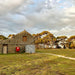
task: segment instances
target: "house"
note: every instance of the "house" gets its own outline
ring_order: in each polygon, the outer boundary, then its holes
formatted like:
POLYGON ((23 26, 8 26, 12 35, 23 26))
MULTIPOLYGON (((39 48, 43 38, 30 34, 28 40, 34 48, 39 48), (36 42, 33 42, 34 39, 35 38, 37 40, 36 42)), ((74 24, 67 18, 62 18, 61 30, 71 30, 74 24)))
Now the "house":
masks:
POLYGON ((57 37, 57 42, 56 40, 57 45, 57 49, 58 48, 66 49, 67 47, 65 46, 69 43, 67 41, 67 37, 65 36, 61 36, 57 37))
POLYGON ((0 44, 0 53, 6 54, 9 53, 16 53, 16 51, 17 53, 16 48, 20 50, 17 52, 24 52, 25 50, 25 46, 28 45, 34 45, 34 39, 32 35, 26 31, 25 30, 17 34, 13 37, 9 39, 1 41, 0 44))

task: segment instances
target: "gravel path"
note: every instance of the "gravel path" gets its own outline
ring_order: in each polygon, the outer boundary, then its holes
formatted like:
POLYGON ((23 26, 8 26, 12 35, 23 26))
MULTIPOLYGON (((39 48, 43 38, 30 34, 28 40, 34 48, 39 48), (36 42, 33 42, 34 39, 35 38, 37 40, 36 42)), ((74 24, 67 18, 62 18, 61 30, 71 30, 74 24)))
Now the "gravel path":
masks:
POLYGON ((60 55, 49 53, 41 53, 39 54, 44 54, 56 56, 68 59, 73 60, 75 60, 75 58, 63 56, 64 55, 60 55))

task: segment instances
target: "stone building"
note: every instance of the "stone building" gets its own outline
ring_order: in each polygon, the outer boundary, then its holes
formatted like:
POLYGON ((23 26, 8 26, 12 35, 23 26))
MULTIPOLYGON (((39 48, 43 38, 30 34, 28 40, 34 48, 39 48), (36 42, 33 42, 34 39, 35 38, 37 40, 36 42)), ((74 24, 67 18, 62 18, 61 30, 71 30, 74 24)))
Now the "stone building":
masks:
POLYGON ((0 44, 0 53, 6 54, 9 53, 16 53, 16 47, 19 47, 20 49, 19 53, 20 52, 24 52, 25 50, 25 46, 28 45, 34 45, 34 39, 32 35, 26 31, 25 30, 17 34, 13 37, 9 39, 1 41, 0 44))

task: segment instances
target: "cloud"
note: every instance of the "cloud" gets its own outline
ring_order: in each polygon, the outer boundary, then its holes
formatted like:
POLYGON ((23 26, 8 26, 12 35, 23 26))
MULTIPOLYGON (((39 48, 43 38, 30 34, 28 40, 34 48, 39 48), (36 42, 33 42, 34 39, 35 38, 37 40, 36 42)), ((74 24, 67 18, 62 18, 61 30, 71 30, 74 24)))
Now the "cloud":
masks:
POLYGON ((0 0, 0 15, 4 14, 2 15, 9 13, 7 12, 11 12, 15 11, 21 7, 30 3, 32 3, 32 1, 30 0, 0 0))
POLYGON ((50 2, 46 2, 49 0, 37 0, 39 1, 35 0, 15 0, 9 1, 11 0, 6 0, 3 2, 3 0, 1 0, 2 2, 0 2, 0 32, 1 34, 5 34, 7 35, 13 33, 17 33, 23 30, 24 29, 25 29, 31 33, 38 33, 44 30, 48 30, 54 34, 55 36, 64 35, 69 35, 67 36, 75 35, 75 29, 74 31, 75 27, 75 1, 73 0, 51 0, 50 2))
POLYGON ((73 28, 70 28, 70 26, 66 27, 61 29, 62 30, 58 30, 54 31, 56 30, 52 31, 51 31, 56 37, 57 35, 60 36, 65 35, 69 37, 70 36, 75 35, 75 28, 71 29, 73 28))
MULTIPOLYGON (((28 5, 30 4, 33 4, 33 1, 32 0, 12 0, 11 2, 10 0, 0 0, 0 34, 2 34, 8 36, 9 34, 11 34, 11 33, 16 33, 18 31, 18 29, 20 29, 21 27, 20 27, 23 23, 22 23, 24 20, 23 20, 24 18, 22 19, 22 15, 17 15, 22 12, 23 9, 24 8, 28 5), (16 27, 17 27, 17 30, 16 30, 16 27)), ((24 17, 24 16, 23 16, 24 17)))

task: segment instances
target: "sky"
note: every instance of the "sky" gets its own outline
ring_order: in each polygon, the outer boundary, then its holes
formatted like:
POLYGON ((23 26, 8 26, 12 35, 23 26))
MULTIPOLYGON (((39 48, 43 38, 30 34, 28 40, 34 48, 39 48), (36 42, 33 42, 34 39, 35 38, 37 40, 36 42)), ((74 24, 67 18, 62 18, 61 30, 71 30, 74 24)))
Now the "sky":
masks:
POLYGON ((3 35, 8 36, 10 34, 16 34, 24 30, 24 29, 28 31, 29 33, 34 34, 39 33, 43 31, 49 31, 56 36, 67 35, 65 36, 70 36, 75 35, 75 0, 0 0, 0 35, 3 35))

